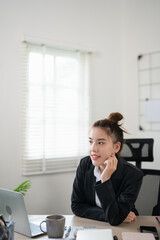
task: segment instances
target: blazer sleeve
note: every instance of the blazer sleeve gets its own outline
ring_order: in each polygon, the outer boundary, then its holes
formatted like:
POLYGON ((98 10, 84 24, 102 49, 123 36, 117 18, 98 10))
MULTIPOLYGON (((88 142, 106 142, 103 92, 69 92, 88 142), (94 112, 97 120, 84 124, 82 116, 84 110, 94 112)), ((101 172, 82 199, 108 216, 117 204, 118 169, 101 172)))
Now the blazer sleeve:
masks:
MULTIPOLYGON (((94 198, 90 201, 88 197, 88 194, 85 183, 86 179, 87 172, 86 170, 88 166, 85 164, 84 163, 83 159, 82 159, 77 169, 76 176, 73 185, 73 189, 71 199, 71 208, 74 214, 80 217, 83 217, 95 220, 104 221, 105 221, 105 213, 102 208, 99 207, 94 204, 94 198)), ((95 194, 94 186, 92 186, 94 191, 93 194, 95 194)))
POLYGON ((132 209, 137 198, 142 182, 143 177, 143 173, 140 170, 130 166, 127 166, 122 173, 123 175, 123 180, 122 180, 120 193, 117 196, 112 185, 112 183, 111 179, 103 183, 99 182, 96 183, 95 188, 97 194, 101 203, 103 210, 105 213, 107 221, 112 225, 116 225, 115 226, 120 224, 124 221, 128 214, 132 209), (109 194, 103 194, 105 193, 103 192, 107 193, 109 194))

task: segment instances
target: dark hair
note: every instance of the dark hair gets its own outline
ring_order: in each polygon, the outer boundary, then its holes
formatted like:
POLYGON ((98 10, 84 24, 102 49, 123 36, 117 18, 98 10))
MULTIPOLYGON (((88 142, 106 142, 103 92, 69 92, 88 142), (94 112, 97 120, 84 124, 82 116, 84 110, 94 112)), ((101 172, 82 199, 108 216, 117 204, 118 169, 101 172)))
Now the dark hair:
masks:
POLYGON ((123 115, 121 113, 117 112, 113 112, 107 118, 100 120, 97 121, 93 123, 92 128, 94 127, 98 127, 104 130, 107 134, 108 135, 112 137, 114 143, 120 142, 121 144, 121 146, 119 152, 121 151, 123 144, 123 132, 128 133, 122 128, 122 124, 118 123, 123 119, 123 115))

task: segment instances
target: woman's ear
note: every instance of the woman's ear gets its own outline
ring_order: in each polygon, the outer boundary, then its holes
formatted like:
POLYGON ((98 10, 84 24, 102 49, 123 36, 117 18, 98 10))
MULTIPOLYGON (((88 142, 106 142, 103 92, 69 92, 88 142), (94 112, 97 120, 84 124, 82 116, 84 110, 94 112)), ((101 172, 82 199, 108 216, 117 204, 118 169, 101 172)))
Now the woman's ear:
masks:
POLYGON ((121 144, 122 143, 118 142, 114 144, 114 149, 115 153, 118 153, 120 149, 121 145, 121 144))

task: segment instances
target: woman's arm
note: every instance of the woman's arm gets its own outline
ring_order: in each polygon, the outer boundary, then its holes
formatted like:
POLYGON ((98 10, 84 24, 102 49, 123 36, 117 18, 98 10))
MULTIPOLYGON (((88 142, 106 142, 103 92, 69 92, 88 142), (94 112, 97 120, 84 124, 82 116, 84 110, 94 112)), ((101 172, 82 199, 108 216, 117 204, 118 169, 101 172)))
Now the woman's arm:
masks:
POLYGON ((76 176, 73 185, 73 189, 71 199, 71 207, 74 214, 78 216, 101 221, 106 221, 105 217, 106 217, 104 212, 102 208, 96 206, 95 201, 95 196, 94 183, 96 183, 91 181, 93 180, 89 180, 94 178, 93 173, 91 174, 93 175, 88 174, 87 168, 90 168, 90 165, 86 162, 88 161, 89 163, 90 159, 89 157, 86 161, 82 159, 77 169, 76 176), (87 184, 84 183, 87 181, 87 184))
POLYGON ((117 197, 116 196, 112 183, 111 179, 102 183, 100 182, 96 183, 95 188, 97 194, 101 203, 104 213, 105 211, 107 221, 112 225, 118 225, 122 223, 127 217, 133 207, 139 192, 141 185, 143 176, 142 172, 131 167, 127 167, 125 171, 123 172, 124 176, 123 177, 123 181, 121 185, 121 191, 117 197))

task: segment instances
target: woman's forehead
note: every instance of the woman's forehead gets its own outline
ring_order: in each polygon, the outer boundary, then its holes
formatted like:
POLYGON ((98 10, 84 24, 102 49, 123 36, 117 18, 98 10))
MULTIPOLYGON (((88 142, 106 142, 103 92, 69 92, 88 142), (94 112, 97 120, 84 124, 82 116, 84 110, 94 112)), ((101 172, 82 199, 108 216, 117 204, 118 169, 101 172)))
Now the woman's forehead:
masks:
POLYGON ((105 130, 99 127, 92 127, 89 133, 89 137, 94 138, 92 137, 98 138, 102 138, 107 139, 112 137, 108 134, 107 133, 105 130))

